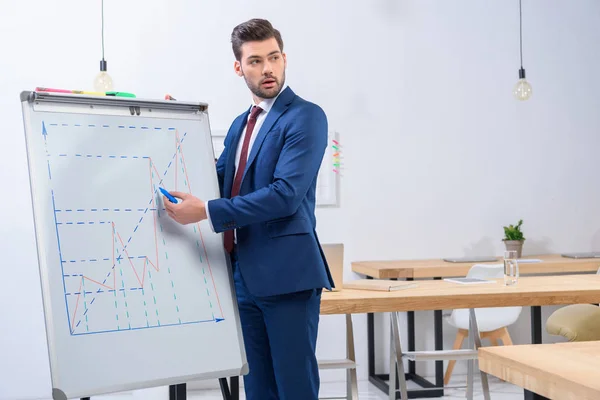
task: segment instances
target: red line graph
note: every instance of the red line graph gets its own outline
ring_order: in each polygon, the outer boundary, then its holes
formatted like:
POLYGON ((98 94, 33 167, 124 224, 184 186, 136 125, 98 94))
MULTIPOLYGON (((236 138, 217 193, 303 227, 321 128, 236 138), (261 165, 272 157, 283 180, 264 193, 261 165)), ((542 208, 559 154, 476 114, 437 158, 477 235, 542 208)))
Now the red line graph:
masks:
MULTIPOLYGON (((74 316, 76 315, 80 298, 81 294, 81 290, 83 282, 83 279, 81 279, 79 288, 76 303, 74 314, 74 316)), ((72 323, 71 331, 73 331, 74 330, 75 318, 73 318, 72 323)))
MULTIPOLYGON (((188 185, 188 189, 190 194, 192 193, 191 188, 191 184, 188 176, 187 169, 183 152, 183 150, 179 144, 178 148, 182 158, 182 163, 188 185)), ((214 280, 213 276, 212 271, 208 257, 205 257, 208 265, 209 271, 217 299, 218 305, 222 316, 223 312, 222 310, 220 301, 214 280)), ((196 223, 200 236, 200 240, 202 244, 205 256, 207 253, 205 243, 202 234, 199 223, 196 223)), ((180 143, 178 131, 176 131, 176 143, 180 143)))

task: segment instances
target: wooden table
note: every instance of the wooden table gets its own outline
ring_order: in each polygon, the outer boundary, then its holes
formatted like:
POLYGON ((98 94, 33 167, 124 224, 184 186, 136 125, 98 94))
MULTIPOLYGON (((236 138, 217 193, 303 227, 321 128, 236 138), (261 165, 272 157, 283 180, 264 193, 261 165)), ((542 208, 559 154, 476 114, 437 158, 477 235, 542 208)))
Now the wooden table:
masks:
POLYGON ((444 281, 416 281, 416 287, 389 292, 351 289, 344 289, 338 292, 323 291, 321 305, 321 315, 414 311, 444 309, 475 308, 506 306, 542 306, 600 302, 600 275, 556 275, 554 276, 533 276, 520 278, 516 286, 505 286, 501 279, 492 284, 463 285, 444 281))
MULTIPOLYGON (((416 281, 418 287, 391 292, 345 289, 339 292, 324 292, 322 296, 321 314, 339 314, 372 313, 471 308, 478 308, 504 306, 542 306, 600 302, 600 275, 556 275, 552 276, 530 276, 520 278, 517 285, 508 287, 499 281, 495 284, 463 285, 438 280, 430 281, 416 281)), ((541 318, 532 321, 534 329, 540 332, 540 338, 532 337, 532 343, 541 343, 541 318)), ((526 398, 536 398, 535 395, 526 392, 526 398)))
MULTIPOLYGON (((408 278, 413 279, 465 276, 472 265, 477 264, 472 262, 466 263, 453 263, 444 261, 440 259, 429 259, 425 260, 402 260, 380 261, 361 261, 352 263, 352 271, 377 279, 408 278)), ((527 256, 522 259, 540 259, 542 262, 530 263, 524 262, 519 264, 521 275, 534 274, 548 274, 569 273, 596 272, 600 267, 600 259, 575 259, 562 257, 558 253, 549 255, 527 256)), ((476 263, 479 264, 494 264, 503 263, 501 258, 494 262, 476 263)))
MULTIPOLYGON (((404 279, 409 280, 433 278, 438 280, 446 277, 465 276, 474 263, 455 263, 447 262, 441 259, 426 259, 424 260, 397 260, 363 261, 352 262, 352 270, 369 278, 382 279, 404 279)), ((600 259, 575 259, 562 257, 558 254, 524 256, 523 259, 540 259, 538 263, 519 263, 520 275, 547 274, 590 273, 596 272, 600 266, 600 259)), ((428 397, 443 397, 443 362, 436 362, 435 385, 417 374, 415 363, 409 362, 409 378, 427 390, 420 390, 414 393, 428 397)), ((373 314, 369 313, 367 318, 368 340, 368 366, 370 382, 382 390, 387 392, 386 375, 375 373, 375 348, 374 343, 375 331, 373 314)), ((542 343, 541 310, 540 306, 531 306, 531 328, 532 343, 542 343)), ((443 350, 443 332, 442 309, 434 309, 434 334, 435 350, 443 350)), ((412 352, 415 348, 415 322, 414 311, 407 311, 408 350, 412 352)), ((502 258, 498 257, 498 261, 483 264, 493 264, 502 262, 502 258)))
POLYGON ((541 345, 524 345, 480 348, 478 352, 479 364, 481 370, 514 384, 551 399, 572 400, 600 400, 600 341, 593 342, 577 342, 541 345))

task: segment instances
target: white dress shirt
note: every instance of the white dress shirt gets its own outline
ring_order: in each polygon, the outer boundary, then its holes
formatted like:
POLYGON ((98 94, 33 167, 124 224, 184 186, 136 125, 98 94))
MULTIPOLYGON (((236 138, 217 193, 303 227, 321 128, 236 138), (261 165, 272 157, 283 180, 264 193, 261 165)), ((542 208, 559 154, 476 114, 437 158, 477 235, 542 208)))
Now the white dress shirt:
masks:
MULTIPOLYGON (((247 156, 249 156, 257 135, 260 130, 263 123, 271 109, 274 103, 279 96, 287 87, 287 82, 282 88, 276 97, 262 100, 257 106, 263 110, 258 116, 248 146, 248 151, 247 156)), ((243 145, 244 139, 246 135, 247 123, 250 117, 250 112, 249 114, 242 135, 241 135, 236 149, 234 179, 238 168, 243 145)), ((208 221, 212 231, 214 232, 214 227, 209 212, 208 202, 206 202, 205 207, 208 221)), ((256 104, 252 100, 251 105, 253 106, 256 104)), ((236 240, 235 231, 234 233, 234 241, 236 240)))

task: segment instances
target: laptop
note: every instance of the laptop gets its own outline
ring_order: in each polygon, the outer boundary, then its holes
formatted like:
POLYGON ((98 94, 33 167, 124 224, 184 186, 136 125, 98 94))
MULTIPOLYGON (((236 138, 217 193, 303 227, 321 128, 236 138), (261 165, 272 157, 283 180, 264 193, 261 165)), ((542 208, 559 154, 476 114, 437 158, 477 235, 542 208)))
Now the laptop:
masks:
POLYGON ((462 257, 444 258, 443 260, 447 262, 456 263, 471 263, 490 262, 494 262, 498 261, 498 257, 478 256, 473 256, 469 257, 462 257))
POLYGON ((562 257, 578 259, 579 259, 600 258, 600 252, 577 252, 573 253, 567 253, 561 254, 562 257))

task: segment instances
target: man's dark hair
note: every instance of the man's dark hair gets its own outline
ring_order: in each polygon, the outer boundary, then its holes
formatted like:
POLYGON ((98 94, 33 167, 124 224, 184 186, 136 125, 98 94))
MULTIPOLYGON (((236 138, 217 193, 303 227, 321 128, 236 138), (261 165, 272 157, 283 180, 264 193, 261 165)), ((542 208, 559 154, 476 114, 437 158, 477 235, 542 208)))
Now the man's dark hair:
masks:
POLYGON ((263 41, 271 38, 275 38, 279 46, 281 52, 283 52, 283 41, 280 32, 272 26, 272 25, 268 20, 262 19, 252 19, 240 24, 233 29, 231 36, 231 40, 233 52, 237 61, 241 61, 241 47, 245 42, 252 41, 263 41))

